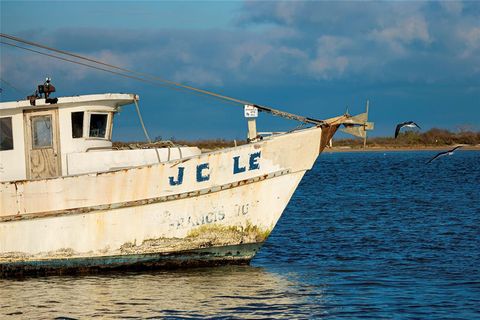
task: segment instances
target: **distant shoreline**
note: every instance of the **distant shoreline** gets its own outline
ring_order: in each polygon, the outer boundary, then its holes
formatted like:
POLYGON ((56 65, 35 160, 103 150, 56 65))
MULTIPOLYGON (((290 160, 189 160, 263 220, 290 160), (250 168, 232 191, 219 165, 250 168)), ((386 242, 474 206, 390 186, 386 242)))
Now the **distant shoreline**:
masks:
MULTIPOLYGON (((397 151, 401 152, 408 151, 438 151, 447 150, 453 147, 448 145, 442 146, 423 146, 401 147, 369 147, 368 144, 365 149, 361 147, 360 148, 356 147, 355 148, 349 147, 331 147, 333 148, 328 147, 323 150, 323 152, 329 152, 333 153, 338 152, 386 152, 397 151)), ((464 146, 461 150, 467 150, 480 151, 480 145, 474 146, 464 146)))
MULTIPOLYGON (((344 146, 335 146, 331 147, 327 146, 323 151, 328 153, 345 152, 392 152, 399 151, 397 152, 412 151, 445 151, 450 149, 459 144, 435 146, 374 146, 367 145, 365 149, 357 143, 356 145, 344 146)), ((204 152, 212 151, 236 146, 234 144, 241 145, 246 144, 246 141, 240 140, 236 141, 230 140, 213 139, 211 140, 187 141, 174 141, 175 145, 192 146, 197 146, 204 152)), ((151 143, 143 142, 114 142, 114 148, 129 148, 133 146, 138 148, 153 147, 166 147, 172 145, 161 141, 151 143)), ((462 150, 467 150, 480 151, 480 144, 475 145, 467 145, 463 146, 462 150)))

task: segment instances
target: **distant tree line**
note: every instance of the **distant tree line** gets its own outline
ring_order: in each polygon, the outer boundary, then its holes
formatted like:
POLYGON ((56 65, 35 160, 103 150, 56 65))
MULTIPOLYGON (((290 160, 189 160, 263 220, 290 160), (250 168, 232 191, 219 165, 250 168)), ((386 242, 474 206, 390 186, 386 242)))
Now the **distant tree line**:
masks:
POLYGON ((227 148, 245 144, 247 140, 238 140, 216 139, 185 140, 178 140, 173 137, 168 140, 162 140, 161 137, 156 137, 152 144, 145 141, 119 142, 120 141, 113 142, 113 147, 120 149, 145 148, 149 148, 156 147, 158 148, 172 146, 196 146, 203 150, 210 150, 227 148))
POLYGON ((247 140, 238 140, 216 139, 212 139, 190 140, 177 140, 173 139, 174 143, 179 145, 196 146, 203 150, 204 149, 220 149, 232 147, 245 144, 247 140))
MULTIPOLYGON (((425 132, 408 131, 399 134, 396 140, 392 135, 392 137, 369 137, 366 144, 370 147, 405 147, 426 146, 424 147, 451 145, 459 144, 480 145, 480 131, 476 132, 467 130, 462 130, 456 133, 443 129, 433 128, 425 132)), ((333 139, 333 146, 344 146, 359 147, 363 146, 363 139, 341 139, 337 140, 333 139)))
MULTIPOLYGON (((369 137, 367 140, 367 147, 385 147, 389 148, 404 147, 427 147, 453 145, 459 144, 480 145, 480 131, 476 132, 468 130, 461 130, 456 133, 444 129, 434 128, 425 132, 409 131, 399 134, 396 140, 394 137, 369 137)), ((210 139, 188 140, 179 140, 172 137, 168 140, 164 140, 158 135, 151 144, 144 142, 113 142, 115 148, 138 148, 161 147, 166 147, 170 145, 192 146, 196 146, 203 150, 212 150, 232 147, 245 144, 247 140, 210 139)), ((363 139, 353 138, 349 139, 333 139, 333 147, 347 147, 358 148, 363 147, 363 139)))

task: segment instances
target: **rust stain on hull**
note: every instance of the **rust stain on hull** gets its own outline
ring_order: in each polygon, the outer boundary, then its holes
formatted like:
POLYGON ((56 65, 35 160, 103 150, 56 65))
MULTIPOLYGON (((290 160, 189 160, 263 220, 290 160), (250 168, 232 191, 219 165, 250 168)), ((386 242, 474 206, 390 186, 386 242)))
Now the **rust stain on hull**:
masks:
MULTIPOLYGON (((112 255, 132 255, 160 253, 172 253, 199 249, 204 248, 246 244, 264 242, 270 233, 270 230, 263 230, 248 223, 246 227, 236 226, 206 225, 195 228, 184 238, 164 238, 148 239, 139 244, 128 242, 124 244, 117 250, 109 253, 112 255)), ((35 255, 31 255, 19 252, 8 252, 0 254, 0 266, 5 263, 24 261, 33 261, 55 259, 64 259, 94 257, 106 257, 102 254, 110 251, 108 247, 96 254, 92 252, 82 253, 78 253, 69 248, 63 248, 55 251, 45 252, 35 255)))
POLYGON ((322 132, 320 146, 320 153, 323 151, 329 142, 333 137, 338 129, 340 125, 341 124, 333 124, 335 125, 326 126, 322 126, 322 132))
POLYGON ((204 248, 241 244, 264 242, 271 231, 261 230, 258 227, 249 225, 245 227, 210 225, 205 225, 192 230, 185 239, 177 238, 167 238, 149 239, 144 241, 139 245, 132 243, 127 243, 121 246, 120 251, 121 254, 139 254, 165 252, 171 252, 204 248))

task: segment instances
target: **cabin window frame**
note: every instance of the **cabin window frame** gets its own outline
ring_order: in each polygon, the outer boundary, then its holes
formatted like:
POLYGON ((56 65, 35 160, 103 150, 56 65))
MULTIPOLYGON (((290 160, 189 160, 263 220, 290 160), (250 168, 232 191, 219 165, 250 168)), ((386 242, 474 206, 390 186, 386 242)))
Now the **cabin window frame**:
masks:
POLYGON ((87 112, 83 111, 73 111, 70 113, 71 129, 71 138, 73 139, 77 139, 84 138, 85 136, 85 115, 87 112), (82 122, 81 127, 82 133, 81 131, 81 136, 75 137, 74 138, 74 133, 73 129, 74 125, 73 120, 73 114, 75 113, 82 113, 82 122))
POLYGON ((111 133, 112 112, 104 111, 96 111, 92 110, 92 111, 85 112, 87 116, 86 122, 84 118, 84 135, 85 139, 92 140, 103 140, 110 141, 111 139, 112 131, 111 133), (96 114, 101 115, 107 115, 107 119, 105 131, 105 137, 91 137, 90 134, 90 130, 91 116, 96 114))
MULTIPOLYGON (((0 121, 2 121, 4 119, 9 119, 10 121, 10 130, 11 142, 11 146, 10 146, 4 149, 2 148, 0 143, 0 152, 5 151, 11 151, 15 149, 14 135, 13 132, 14 132, 13 127, 14 126, 13 123, 14 123, 13 118, 12 116, 7 116, 5 117, 0 117, 0 121)), ((1 144, 1 140, 0 142, 1 144)))
POLYGON ((54 125, 53 123, 54 119, 52 115, 53 114, 47 114, 43 115, 37 115, 33 116, 33 114, 30 119, 32 123, 31 132, 31 146, 32 150, 45 149, 50 149, 54 148, 54 138, 55 140, 54 125), (37 118, 48 118, 49 120, 49 125, 48 129, 49 137, 49 144, 39 144, 39 139, 36 144, 35 135, 36 133, 35 128, 36 128, 34 124, 36 119, 37 118))

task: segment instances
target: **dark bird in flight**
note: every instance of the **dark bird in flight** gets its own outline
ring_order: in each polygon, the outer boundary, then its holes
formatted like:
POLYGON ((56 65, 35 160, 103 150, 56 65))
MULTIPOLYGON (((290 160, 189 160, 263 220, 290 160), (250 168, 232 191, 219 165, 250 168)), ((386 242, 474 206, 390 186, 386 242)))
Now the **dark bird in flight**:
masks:
POLYGON ((442 157, 443 156, 449 155, 453 155, 454 151, 457 149, 463 147, 461 146, 456 146, 456 147, 452 149, 447 151, 441 152, 436 155, 427 162, 425 163, 427 164, 433 161, 438 158, 442 157))
POLYGON ((401 128, 402 129, 404 127, 412 127, 410 128, 418 127, 416 128, 421 129, 415 122, 411 121, 407 121, 402 123, 401 123, 396 126, 395 134, 395 138, 397 138, 398 135, 401 128))

